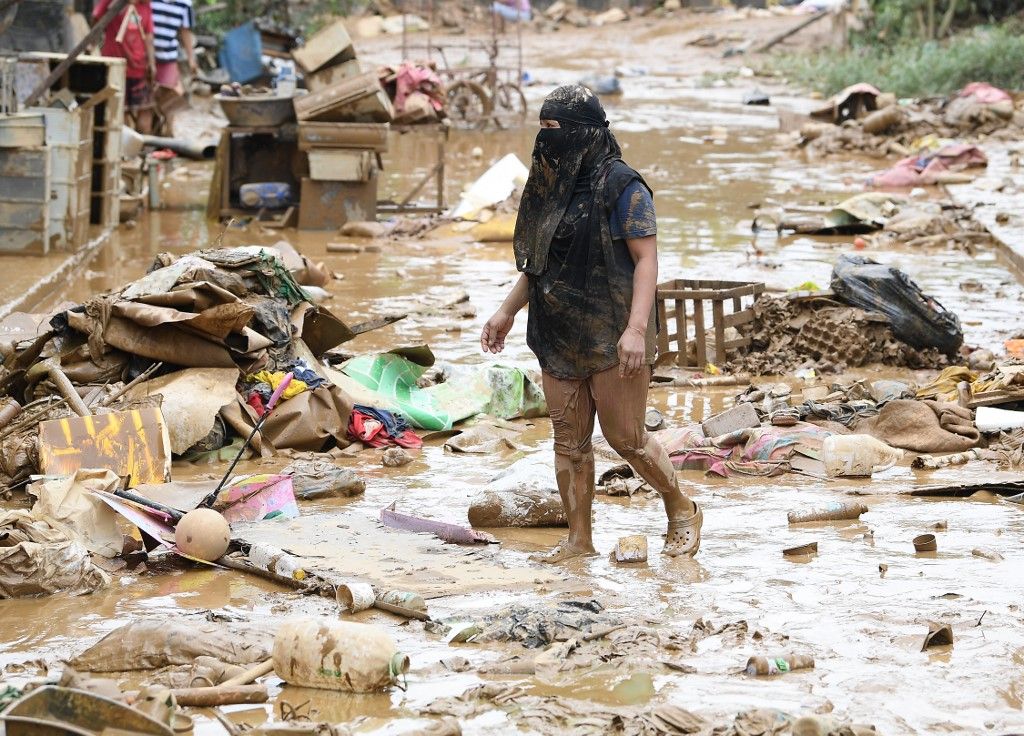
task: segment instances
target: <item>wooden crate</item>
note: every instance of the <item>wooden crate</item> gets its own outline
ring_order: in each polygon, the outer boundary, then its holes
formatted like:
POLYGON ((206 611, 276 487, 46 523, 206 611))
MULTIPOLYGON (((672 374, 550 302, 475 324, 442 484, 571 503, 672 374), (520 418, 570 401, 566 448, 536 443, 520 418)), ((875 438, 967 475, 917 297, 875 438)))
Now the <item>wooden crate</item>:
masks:
POLYGON ((294 104, 297 119, 302 123, 311 121, 326 122, 372 122, 381 123, 390 122, 393 116, 393 108, 389 98, 381 86, 375 71, 345 79, 320 91, 295 97, 294 104))
POLYGON ((306 84, 309 91, 315 93, 332 86, 342 81, 362 74, 371 70, 364 68, 359 60, 353 59, 344 62, 323 68, 318 71, 306 74, 306 84))
POLYGON ((676 365, 702 368, 710 361, 718 365, 727 362, 730 352, 750 344, 750 336, 742 334, 742 327, 754 320, 752 304, 765 290, 764 283, 679 279, 657 285, 657 310, 660 326, 658 341, 661 355, 676 351, 676 365), (732 326, 741 332, 739 338, 726 339, 726 330, 732 326), (708 330, 713 331, 714 355, 709 355, 708 330))

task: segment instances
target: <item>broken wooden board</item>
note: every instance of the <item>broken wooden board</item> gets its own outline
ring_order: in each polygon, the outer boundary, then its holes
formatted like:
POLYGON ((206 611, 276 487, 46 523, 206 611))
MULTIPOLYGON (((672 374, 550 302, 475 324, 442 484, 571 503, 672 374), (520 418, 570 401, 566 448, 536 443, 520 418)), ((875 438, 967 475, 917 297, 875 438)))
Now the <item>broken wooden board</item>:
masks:
POLYGON ((551 585, 562 579, 547 571, 534 566, 507 566, 508 554, 491 545, 469 548, 448 544, 430 535, 409 533, 382 527, 377 520, 350 509, 340 513, 325 512, 305 515, 293 520, 233 526, 233 535, 249 544, 269 544, 309 561, 309 571, 327 580, 364 581, 386 590, 393 589, 415 592, 425 597, 434 597, 492 590, 506 591, 531 589, 538 585, 551 585))

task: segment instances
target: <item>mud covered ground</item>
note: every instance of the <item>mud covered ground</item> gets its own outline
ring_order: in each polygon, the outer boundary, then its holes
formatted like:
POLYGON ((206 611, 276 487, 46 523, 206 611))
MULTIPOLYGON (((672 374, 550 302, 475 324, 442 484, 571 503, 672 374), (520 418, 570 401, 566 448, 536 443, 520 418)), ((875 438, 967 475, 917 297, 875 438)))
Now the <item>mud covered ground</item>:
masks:
MULTIPOLYGON (((924 473, 904 464, 868 481, 825 482, 791 475, 773 479, 716 479, 686 470, 679 479, 705 510, 703 547, 695 561, 660 557, 663 516, 657 498, 597 498, 595 544, 605 554, 623 534, 646 534, 651 544, 651 562, 641 567, 618 567, 605 556, 550 570, 532 566, 526 556, 556 543, 563 530, 497 531, 501 544, 472 554, 488 563, 534 572, 540 582, 467 593, 470 583, 453 571, 449 587, 428 601, 432 617, 470 620, 515 605, 550 606, 564 600, 599 600, 610 616, 679 637, 684 645, 650 661, 630 654, 580 669, 525 675, 481 675, 482 665, 524 651, 518 644, 446 644, 442 636, 376 611, 355 618, 387 626, 413 661, 406 691, 363 697, 284 687, 267 707, 227 709, 237 723, 261 723, 269 712, 308 702, 318 720, 351 723, 360 732, 398 733, 423 717, 431 704, 483 683, 519 685, 530 695, 578 699, 584 711, 626 706, 646 712, 661 704, 674 704, 722 724, 749 708, 768 707, 795 714, 813 710, 876 726, 881 734, 1004 734, 1024 729, 1024 615, 1020 608, 1022 508, 988 495, 943 501, 900 495, 921 484, 988 479, 997 471, 984 463, 924 473), (785 512, 844 498, 857 492, 870 510, 858 521, 789 528, 785 512), (751 654, 791 653, 813 655, 816 669, 759 679, 739 674, 751 654), (929 620, 952 624, 954 646, 920 651, 929 620), (937 533, 938 553, 915 554, 910 539, 929 530, 937 533), (817 540, 819 555, 795 563, 781 549, 817 540), (469 661, 455 673, 440 663, 455 656, 469 661), (975 549, 997 552, 1001 561, 972 554, 975 549)), ((529 90, 533 103, 553 85, 621 64, 644 68, 643 75, 623 78, 624 97, 605 102, 628 162, 640 169, 657 193, 661 276, 765 281, 770 288, 785 289, 810 281, 826 286, 834 259, 851 248, 848 238, 751 236, 752 206, 776 201, 799 205, 830 204, 857 190, 874 163, 843 158, 809 165, 776 143, 775 110, 742 106, 741 96, 755 86, 772 92, 773 105, 810 106, 773 88, 771 81, 738 76, 724 86, 707 88, 708 73, 724 66, 715 53, 682 45, 702 28, 690 17, 669 30, 643 19, 597 30, 550 33, 528 38, 527 68, 545 83, 529 90)), ((346 347, 359 353, 427 342, 442 362, 481 363, 478 332, 516 276, 508 245, 470 243, 458 235, 388 243, 380 253, 328 255, 324 247, 339 237, 286 231, 282 237, 345 277, 331 286, 331 310, 354 322, 405 303, 468 294, 476 316, 408 320, 360 337, 346 347)), ((303 598, 239 573, 160 564, 141 575, 116 576, 112 587, 87 597, 0 602, 0 663, 9 674, 34 674, 20 664, 67 657, 123 623, 148 616, 204 616, 207 611, 271 621, 296 613, 338 616, 334 601, 303 598)), ((498 472, 523 456, 551 461, 550 426, 546 419, 520 423, 519 449, 488 455, 451 455, 435 440, 406 468, 382 469, 377 453, 365 452, 347 462, 368 481, 364 498, 302 503, 303 515, 342 535, 346 518, 371 519, 395 499, 403 511, 464 524, 468 500, 498 472)), ((995 349, 1018 330, 1022 291, 1013 275, 994 253, 934 249, 862 253, 899 266, 963 320, 967 343, 995 349), (959 288, 967 279, 982 285, 981 291, 959 288)), ((48 297, 49 304, 77 300, 140 275, 159 251, 183 252, 205 245, 215 233, 196 208, 211 171, 189 165, 172 173, 167 198, 179 207, 153 213, 116 235, 87 272, 48 297)), ((449 199, 506 152, 527 160, 534 135, 528 130, 453 133, 449 150, 449 199)), ((564 723, 527 719, 521 709, 483 699, 459 718, 466 734, 573 731, 564 723)), ((700 420, 729 404, 737 389, 655 388, 650 401, 673 425, 700 420)), ((388 193, 403 190, 432 164, 432 142, 413 133, 397 139, 386 159, 388 193)), ((395 553, 380 565, 408 571, 449 563, 457 572, 459 547, 427 559, 412 552, 403 532, 387 531, 395 553)), ((521 317, 500 360, 534 368, 521 317)), ((253 229, 227 232, 224 244, 273 243, 280 234, 253 229)), ((734 21, 730 29, 767 34, 793 20, 734 21)), ((931 374, 868 369, 856 376, 927 380, 931 374)), ((219 474, 216 467, 180 466, 177 478, 219 474)), ((392 51, 380 40, 366 47, 364 57, 385 60, 392 51)), ((223 733, 214 721, 199 717, 196 733, 223 733)), ((282 467, 284 459, 264 461, 259 467, 282 467)), ((352 571, 373 579, 374 569, 352 571)))

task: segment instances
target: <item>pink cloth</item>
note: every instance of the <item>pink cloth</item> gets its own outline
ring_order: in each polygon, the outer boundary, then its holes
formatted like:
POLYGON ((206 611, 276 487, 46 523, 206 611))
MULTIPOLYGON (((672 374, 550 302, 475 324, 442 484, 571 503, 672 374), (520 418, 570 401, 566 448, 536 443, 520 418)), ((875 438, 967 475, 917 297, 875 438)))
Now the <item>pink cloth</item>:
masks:
POLYGON ((961 90, 958 96, 963 98, 972 97, 978 102, 982 104, 989 105, 1012 100, 1012 97, 1004 90, 997 88, 990 84, 982 82, 975 82, 967 85, 961 90))
POLYGON ((177 62, 158 62, 156 66, 156 80, 158 84, 172 88, 177 89, 180 82, 180 70, 177 62))
POLYGON ((966 144, 955 144, 945 146, 935 153, 923 156, 905 158, 889 169, 871 176, 868 180, 868 186, 883 188, 902 188, 929 185, 939 183, 943 174, 974 167, 987 166, 987 157, 978 147, 966 144))
POLYGON ((417 91, 424 93, 430 98, 435 111, 440 111, 443 107, 443 102, 440 97, 441 80, 432 69, 409 62, 403 62, 397 71, 396 90, 394 105, 397 113, 403 113, 406 101, 410 94, 417 91))

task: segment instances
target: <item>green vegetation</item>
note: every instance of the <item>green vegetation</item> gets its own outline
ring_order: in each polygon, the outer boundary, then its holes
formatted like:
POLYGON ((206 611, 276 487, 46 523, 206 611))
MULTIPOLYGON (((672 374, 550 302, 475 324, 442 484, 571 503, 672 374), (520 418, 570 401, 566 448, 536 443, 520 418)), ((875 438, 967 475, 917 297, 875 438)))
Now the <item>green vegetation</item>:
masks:
POLYGON ((1018 23, 1011 21, 999 26, 980 26, 943 40, 919 41, 905 36, 895 43, 884 45, 876 40, 855 39, 851 50, 840 54, 831 51, 780 58, 776 65, 779 72, 824 94, 831 94, 853 83, 867 82, 901 97, 916 97, 951 93, 973 81, 985 81, 1005 89, 1016 90, 1024 88, 1024 36, 1018 23))
POLYGON ((195 0, 199 31, 218 35, 250 20, 257 19, 264 25, 287 29, 305 35, 313 32, 323 25, 326 19, 337 16, 346 16, 365 6, 365 0, 288 0, 284 2, 277 0, 195 0))

